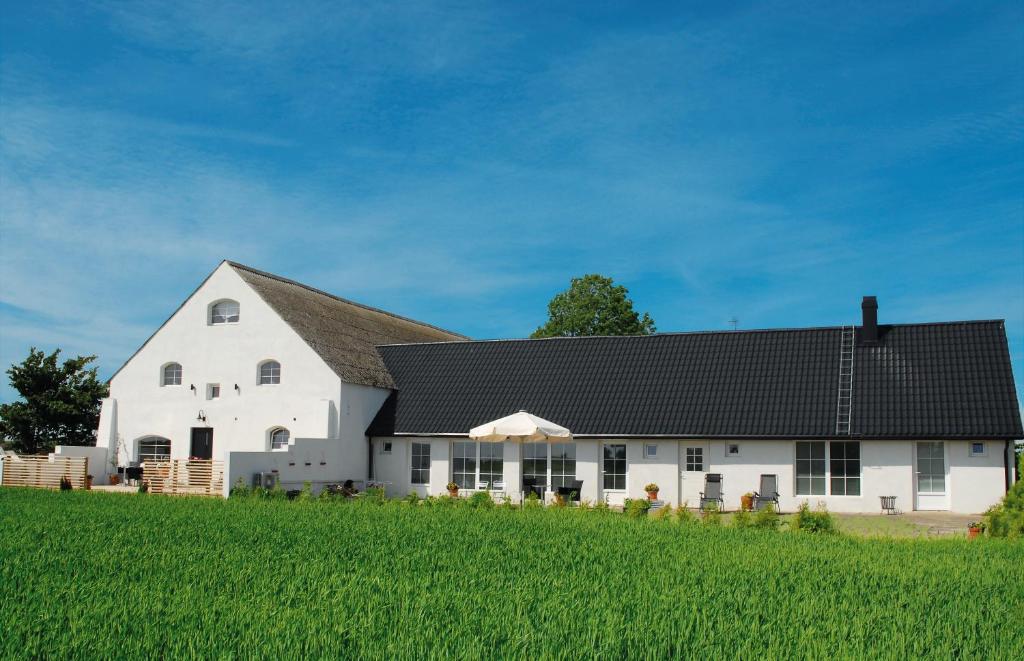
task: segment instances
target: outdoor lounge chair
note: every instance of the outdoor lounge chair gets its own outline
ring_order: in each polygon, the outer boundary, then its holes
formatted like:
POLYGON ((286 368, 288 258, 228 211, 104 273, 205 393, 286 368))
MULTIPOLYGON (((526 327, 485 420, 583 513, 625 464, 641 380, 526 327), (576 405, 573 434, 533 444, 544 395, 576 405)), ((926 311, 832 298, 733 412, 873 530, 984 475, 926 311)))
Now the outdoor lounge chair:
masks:
POLYGON ((754 493, 755 502, 754 504, 755 510, 760 510, 768 504, 773 504, 776 512, 779 510, 779 494, 777 490, 778 480, 778 476, 774 474, 762 474, 760 477, 760 483, 759 490, 754 493))
POLYGON ((717 474, 709 473, 705 475, 705 482, 704 491, 700 492, 700 507, 701 511, 705 511, 709 505, 714 504, 720 511, 724 503, 722 487, 722 474, 717 474))

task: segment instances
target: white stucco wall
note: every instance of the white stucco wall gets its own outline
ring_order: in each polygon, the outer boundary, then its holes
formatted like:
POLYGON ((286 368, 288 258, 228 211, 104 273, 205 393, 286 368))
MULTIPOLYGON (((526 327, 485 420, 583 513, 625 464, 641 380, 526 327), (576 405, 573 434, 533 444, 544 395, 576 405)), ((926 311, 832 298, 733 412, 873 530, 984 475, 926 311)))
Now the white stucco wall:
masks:
MULTIPOLYGON (((906 512, 915 508, 914 443, 907 441, 860 441, 861 461, 861 496, 834 496, 828 484, 825 496, 799 496, 795 494, 795 441, 740 441, 740 456, 726 456, 726 441, 610 440, 578 439, 576 478, 585 481, 581 497, 591 501, 603 500, 620 506, 625 498, 645 498, 645 484, 653 482, 660 486, 659 498, 674 505, 686 500, 692 508, 700 504, 696 496, 687 499, 682 492, 681 475, 685 466, 685 448, 689 445, 705 447, 705 473, 722 473, 726 510, 739 509, 742 494, 758 490, 761 473, 778 475, 781 510, 789 512, 807 502, 813 507, 822 502, 830 511, 852 513, 880 513, 880 496, 896 495, 898 507, 906 512), (627 488, 623 491, 603 489, 600 457, 604 443, 626 444, 627 448, 627 488), (644 458, 645 444, 657 445, 657 458, 644 458)), ((422 495, 443 495, 451 474, 449 458, 451 443, 464 437, 374 439, 376 478, 392 483, 388 490, 389 495, 401 497, 413 489, 422 495), (409 482, 411 464, 409 442, 431 443, 431 485, 414 488, 409 482), (381 454, 384 441, 392 442, 392 454, 381 454)), ((980 513, 1000 500, 1005 493, 1002 460, 1003 442, 988 442, 985 457, 970 457, 968 442, 948 442, 949 510, 964 513, 980 513)), ((504 475, 508 490, 515 498, 522 487, 518 447, 511 443, 506 446, 504 475)), ((696 475, 696 491, 703 489, 703 474, 696 475)))
POLYGON ((1005 478, 1004 465, 1005 441, 989 441, 984 443, 985 451, 984 456, 970 456, 970 442, 948 442, 949 473, 951 504, 952 511, 968 513, 980 513, 999 502, 1005 494, 1005 478))
POLYGON ((87 459, 87 473, 94 476, 94 483, 100 482, 100 476, 104 476, 110 472, 112 467, 108 463, 108 453, 107 448, 90 446, 56 446, 54 452, 49 454, 51 462, 55 456, 57 457, 83 457, 87 459))
MULTIPOLYGON (((224 262, 110 382, 110 397, 103 402, 96 446, 107 447, 122 443, 122 463, 136 458, 138 440, 149 435, 170 438, 172 458, 189 457, 192 427, 213 428, 213 459, 226 460, 228 451, 264 454, 264 471, 282 460, 269 451, 269 432, 278 426, 288 429, 292 439, 330 439, 337 448, 337 459, 329 463, 334 474, 325 478, 314 469, 308 477, 294 476, 299 483, 307 479, 366 479, 367 443, 364 433, 389 391, 344 383, 311 348, 238 275, 230 265, 224 262), (223 298, 240 302, 240 321, 234 324, 209 325, 208 305, 223 298), (258 365, 269 358, 281 363, 281 384, 258 385, 258 365), (181 386, 161 386, 163 366, 170 362, 181 363, 183 373, 181 386), (207 384, 220 384, 220 398, 207 399, 207 384), (207 420, 197 420, 201 410, 207 420)), ((236 466, 252 464, 256 455, 237 459, 236 466)))

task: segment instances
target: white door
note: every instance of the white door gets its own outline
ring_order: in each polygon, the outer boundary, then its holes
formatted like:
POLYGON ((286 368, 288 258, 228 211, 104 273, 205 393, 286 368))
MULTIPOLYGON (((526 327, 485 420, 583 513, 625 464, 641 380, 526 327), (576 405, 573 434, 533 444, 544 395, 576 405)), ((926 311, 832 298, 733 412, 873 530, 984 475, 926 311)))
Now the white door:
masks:
POLYGON ((709 442, 684 442, 680 444, 679 464, 680 474, 680 504, 685 502, 689 508, 700 508, 700 494, 704 489, 704 478, 709 469, 709 442))
POLYGON ((940 441, 916 442, 916 471, 915 476, 916 510, 949 510, 949 487, 944 443, 940 441))

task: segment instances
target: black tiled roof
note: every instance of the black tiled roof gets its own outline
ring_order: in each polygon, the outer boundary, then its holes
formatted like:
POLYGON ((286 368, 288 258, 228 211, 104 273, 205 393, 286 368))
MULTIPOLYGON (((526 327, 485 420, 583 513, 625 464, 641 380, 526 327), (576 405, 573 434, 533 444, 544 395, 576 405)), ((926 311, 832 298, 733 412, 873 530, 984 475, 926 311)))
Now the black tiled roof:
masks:
MULTIPOLYGON (((472 427, 522 409, 565 426, 578 435, 656 435, 715 438, 835 438, 842 328, 832 328, 667 334, 641 337, 604 337, 436 343, 377 347, 397 387, 368 430, 369 435, 466 433, 472 427)), ((1003 321, 880 326, 880 344, 855 348, 852 438, 1021 438, 1022 430, 1003 321)))

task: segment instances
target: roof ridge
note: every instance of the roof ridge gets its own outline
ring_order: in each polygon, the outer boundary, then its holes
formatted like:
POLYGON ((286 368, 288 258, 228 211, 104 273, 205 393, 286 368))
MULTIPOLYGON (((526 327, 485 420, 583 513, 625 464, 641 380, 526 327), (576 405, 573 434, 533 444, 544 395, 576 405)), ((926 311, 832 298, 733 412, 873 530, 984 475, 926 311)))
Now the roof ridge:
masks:
MULTIPOLYGON (((860 328, 855 324, 831 326, 791 327, 733 330, 704 330, 660 332, 648 335, 613 335, 567 336, 536 338, 490 338, 476 339, 468 338, 464 340, 385 344, 378 347, 442 344, 459 344, 515 342, 568 341, 616 339, 629 338, 646 339, 673 336, 710 335, 736 335, 785 332, 838 331, 851 326, 860 328)), ((971 320, 884 324, 879 324, 879 328, 937 326, 964 324, 1004 324, 1006 319, 989 319, 987 320, 971 320)))
POLYGON ((223 261, 235 268, 244 270, 254 274, 269 278, 283 283, 297 286, 317 294, 325 296, 339 302, 361 308, 369 311, 378 313, 421 326, 462 338, 466 341, 472 340, 467 336, 447 329, 371 306, 338 296, 303 283, 227 259, 223 261))

